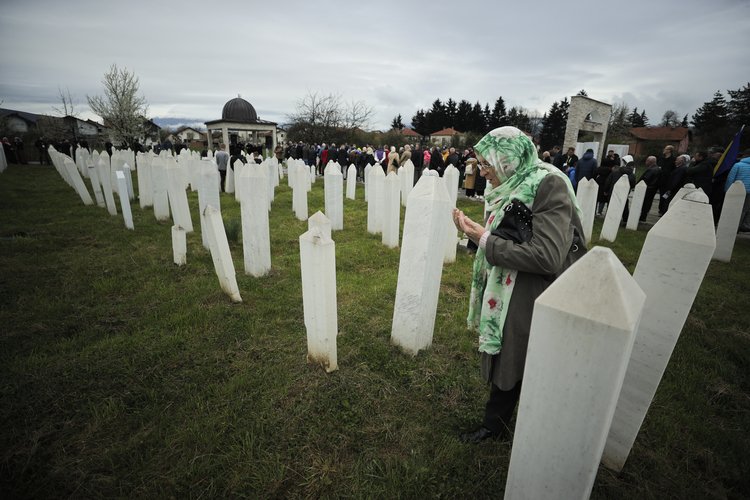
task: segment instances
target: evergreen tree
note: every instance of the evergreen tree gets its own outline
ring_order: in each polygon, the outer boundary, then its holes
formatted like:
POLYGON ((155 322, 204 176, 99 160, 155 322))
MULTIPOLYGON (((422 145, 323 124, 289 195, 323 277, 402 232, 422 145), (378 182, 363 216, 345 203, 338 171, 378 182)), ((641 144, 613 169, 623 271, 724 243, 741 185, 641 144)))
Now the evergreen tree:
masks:
POLYGON ((681 123, 680 126, 683 127, 687 128, 688 126, 688 116, 686 113, 683 118, 681 123))
POLYGON ((629 109, 626 103, 623 102, 614 104, 609 121, 606 142, 611 143, 621 143, 629 139, 629 129, 631 126, 629 119, 629 109))
POLYGON ((431 109, 426 114, 427 126, 430 134, 446 128, 448 123, 447 112, 445 105, 437 98, 433 103, 431 109))
POLYGON ((493 108, 488 121, 488 128, 491 130, 500 127, 508 125, 507 113, 504 101, 502 97, 499 97, 496 101, 493 108))
POLYGON ((726 100, 720 91, 716 91, 712 100, 703 104, 692 117, 692 123, 696 130, 696 134, 699 138, 701 143, 704 147, 723 144, 727 142, 728 138, 731 134, 731 126, 729 118, 729 109, 726 100))
MULTIPOLYGON (((529 132, 531 128, 531 121, 529 117, 526 113, 524 109, 519 107, 513 106, 508 113, 508 120, 510 125, 519 129, 523 131, 529 132)), ((563 136, 564 134, 564 126, 563 128, 563 136)))
POLYGON ((449 98, 446 104, 446 118, 447 118, 446 122, 445 127, 454 127, 455 120, 457 111, 457 107, 456 102, 449 98))
POLYGON ((492 120, 492 114, 490 109, 488 103, 486 103, 483 112, 484 122, 487 128, 485 132, 487 132, 493 129, 493 128, 490 124, 492 120))
POLYGON ((641 115, 638 112, 638 108, 634 107, 632 112, 628 116, 628 120, 629 126, 634 128, 637 127, 643 127, 645 126, 641 119, 641 115))
POLYGON ((428 128, 426 116, 425 112, 421 109, 416 112, 416 114, 412 117, 411 122, 412 128, 418 133, 423 136, 427 135, 431 132, 428 128))
POLYGON ((640 122, 642 125, 640 126, 647 127, 648 125, 648 118, 644 109, 641 114, 640 117, 640 122))
POLYGON ((402 121, 402 118, 400 114, 399 114, 394 118, 392 122, 391 127, 393 129, 403 130, 404 129, 404 125, 402 121))
POLYGON ((486 129, 486 123, 485 125, 484 117, 480 103, 476 102, 472 108, 469 117, 469 126, 468 131, 473 132, 480 134, 484 133, 486 129))
POLYGON ((578 92, 577 96, 588 96, 587 92, 583 89, 582 89, 578 92))
POLYGON ((463 99, 458 103, 456 117, 454 121, 454 128, 461 132, 466 132, 470 130, 470 116, 472 108, 471 104, 467 100, 463 99))
POLYGON ((552 105, 548 113, 546 113, 543 122, 542 129, 540 135, 540 140, 542 149, 547 150, 551 149, 555 145, 563 147, 564 135, 567 122, 567 107, 556 101, 552 105))
POLYGON ((743 124, 750 128, 750 82, 743 87, 734 91, 728 90, 730 100, 728 104, 729 118, 734 128, 739 129, 743 124))

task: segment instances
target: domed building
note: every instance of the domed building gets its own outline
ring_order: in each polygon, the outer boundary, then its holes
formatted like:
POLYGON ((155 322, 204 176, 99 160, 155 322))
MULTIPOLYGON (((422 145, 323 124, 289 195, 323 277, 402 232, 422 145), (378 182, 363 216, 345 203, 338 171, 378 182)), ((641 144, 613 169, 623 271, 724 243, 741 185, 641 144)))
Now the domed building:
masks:
POLYGON ((240 143, 259 145, 266 149, 274 150, 276 146, 278 130, 277 123, 259 119, 256 110, 249 102, 239 96, 227 101, 223 108, 221 119, 205 122, 207 129, 207 136, 209 140, 209 148, 218 149, 219 141, 213 139, 212 132, 221 131, 221 142, 228 145, 240 143))

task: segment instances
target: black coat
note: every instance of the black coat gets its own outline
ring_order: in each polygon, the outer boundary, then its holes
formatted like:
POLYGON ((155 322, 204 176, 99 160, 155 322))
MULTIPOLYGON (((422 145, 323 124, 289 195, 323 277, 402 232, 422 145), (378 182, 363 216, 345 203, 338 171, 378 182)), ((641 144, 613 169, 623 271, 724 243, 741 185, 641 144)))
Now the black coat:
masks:
POLYGON ((662 175, 661 167, 656 166, 646 169, 639 180, 645 182, 646 186, 653 189, 657 188, 662 182, 661 173, 662 175))
POLYGON ((575 178, 577 184, 582 178, 591 179, 594 177, 594 173, 598 166, 598 163, 594 156, 592 152, 586 152, 578 162, 576 168, 575 178))
POLYGON ((712 190, 713 168, 713 163, 707 159, 705 159, 688 167, 685 173, 685 183, 693 183, 697 188, 701 188, 707 196, 711 197, 712 190))

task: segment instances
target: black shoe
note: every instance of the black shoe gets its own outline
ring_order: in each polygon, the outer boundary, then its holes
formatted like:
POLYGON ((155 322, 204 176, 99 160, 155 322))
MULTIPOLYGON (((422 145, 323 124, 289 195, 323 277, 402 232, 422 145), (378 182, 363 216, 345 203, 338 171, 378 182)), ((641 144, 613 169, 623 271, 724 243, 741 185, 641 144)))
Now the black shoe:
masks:
POLYGON ((483 426, 472 432, 459 435, 459 440, 464 443, 469 444, 477 444, 481 442, 490 438, 495 439, 502 437, 503 433, 493 431, 483 426))

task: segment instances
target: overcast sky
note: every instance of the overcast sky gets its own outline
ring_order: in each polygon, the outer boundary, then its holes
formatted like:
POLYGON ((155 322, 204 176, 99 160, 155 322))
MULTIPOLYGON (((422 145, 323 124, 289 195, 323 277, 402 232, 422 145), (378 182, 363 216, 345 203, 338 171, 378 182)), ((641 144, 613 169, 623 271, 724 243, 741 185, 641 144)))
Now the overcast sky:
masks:
POLYGON ((633 0, 622 2, 586 1, 378 1, 195 1, 3 0, 0 12, 0 107, 53 115, 53 106, 59 106, 58 87, 68 88, 82 117, 98 119, 89 111, 85 97, 102 93, 101 77, 113 63, 128 68, 140 78, 141 91, 149 104, 149 116, 184 118, 201 121, 221 118, 223 103, 239 94, 253 104, 260 118, 283 123, 307 92, 337 93, 346 101, 363 101, 375 110, 370 128, 386 129, 398 113, 407 124, 418 108, 428 108, 436 98, 493 104, 501 95, 509 108, 517 105, 542 114, 556 101, 585 89, 590 97, 610 103, 622 102, 645 110, 652 124, 657 124, 666 109, 691 115, 718 90, 738 89, 750 80, 750 0, 633 0))

